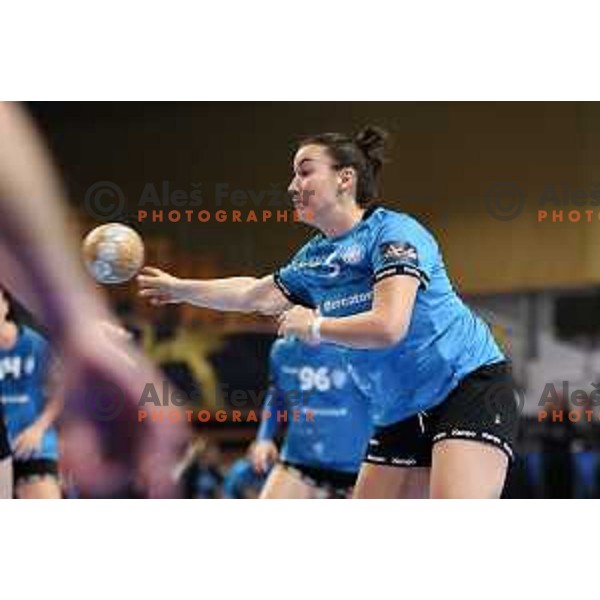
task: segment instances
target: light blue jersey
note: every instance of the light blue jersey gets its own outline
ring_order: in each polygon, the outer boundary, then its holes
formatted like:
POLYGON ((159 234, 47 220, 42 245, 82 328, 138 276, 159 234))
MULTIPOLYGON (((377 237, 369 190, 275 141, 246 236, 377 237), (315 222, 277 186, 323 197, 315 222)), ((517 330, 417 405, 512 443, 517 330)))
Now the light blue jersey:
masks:
POLYGON ((358 472, 372 431, 372 421, 370 413, 370 403, 357 386, 348 367, 344 354, 340 352, 339 347, 328 344, 309 346, 294 339, 279 339, 273 345, 270 358, 271 387, 263 408, 273 415, 268 419, 263 419, 258 439, 271 439, 277 426, 276 412, 286 410, 290 416, 287 421, 288 427, 280 458, 291 463, 313 467, 351 473, 358 472), (294 411, 298 411, 301 417, 295 422, 291 417, 294 411))
POLYGON ((275 275, 275 281, 283 293, 295 303, 318 308, 324 317, 340 317, 368 311, 372 304, 374 284, 387 277, 400 274, 416 277, 420 283, 408 332, 405 338, 391 348, 372 350, 344 349, 346 356, 358 374, 363 389, 373 400, 373 417, 377 426, 385 426, 405 419, 441 403, 465 376, 481 366, 505 360, 487 325, 464 304, 451 286, 437 241, 420 223, 408 215, 379 207, 367 210, 361 221, 350 230, 340 236, 329 238, 321 234, 315 236, 282 268, 275 275))
MULTIPOLYGON (((4 416, 11 445, 19 434, 37 420, 44 408, 45 402, 45 391, 50 355, 49 346, 45 339, 28 327, 19 327, 18 339, 14 347, 9 350, 0 349, 0 399, 4 406, 4 416)), ((58 439, 56 430, 51 427, 44 434, 40 451, 31 457, 58 460, 58 439)))

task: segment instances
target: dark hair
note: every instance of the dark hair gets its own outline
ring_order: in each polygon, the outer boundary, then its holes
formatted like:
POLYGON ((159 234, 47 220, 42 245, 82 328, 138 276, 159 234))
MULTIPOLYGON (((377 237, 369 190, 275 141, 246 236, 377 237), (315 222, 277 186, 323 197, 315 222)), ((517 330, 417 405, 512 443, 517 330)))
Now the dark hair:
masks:
POLYGON ((4 288, 0 286, 0 293, 3 297, 8 307, 6 319, 9 321, 15 322, 16 318, 15 311, 15 303, 13 298, 11 294, 4 288))
POLYGON ((0 287, 0 291, 4 297, 5 302, 8 306, 8 311, 6 315, 6 320, 18 324, 20 323, 22 315, 22 311, 20 306, 14 298, 13 296, 6 288, 0 287))
POLYGON ((47 336, 46 328, 41 326, 29 311, 19 302, 15 298, 8 290, 0 285, 0 291, 3 295, 8 305, 7 320, 12 322, 21 327, 25 325, 35 330, 42 335, 47 336))
POLYGON ((300 141, 299 147, 314 144, 326 147, 335 162, 335 168, 339 170, 346 167, 353 167, 357 174, 357 181, 356 200, 359 205, 365 205, 378 194, 377 179, 384 162, 384 149, 387 133, 383 129, 373 126, 367 126, 353 137, 338 133, 324 133, 306 137, 300 141))

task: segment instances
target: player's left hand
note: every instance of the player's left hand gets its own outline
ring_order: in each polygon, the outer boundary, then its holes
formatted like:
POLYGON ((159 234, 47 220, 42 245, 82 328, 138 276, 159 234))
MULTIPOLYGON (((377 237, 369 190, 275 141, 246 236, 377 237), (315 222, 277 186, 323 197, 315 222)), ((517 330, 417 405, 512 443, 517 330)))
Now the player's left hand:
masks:
POLYGON ((294 306, 293 308, 283 313, 279 318, 279 322, 278 335, 285 337, 296 337, 306 343, 314 343, 313 337, 311 331, 311 326, 317 315, 316 311, 300 306, 294 306))
POLYGON ((44 436, 44 428, 34 424, 23 430, 15 439, 13 452, 16 459, 29 459, 33 454, 41 449, 43 434, 44 436))

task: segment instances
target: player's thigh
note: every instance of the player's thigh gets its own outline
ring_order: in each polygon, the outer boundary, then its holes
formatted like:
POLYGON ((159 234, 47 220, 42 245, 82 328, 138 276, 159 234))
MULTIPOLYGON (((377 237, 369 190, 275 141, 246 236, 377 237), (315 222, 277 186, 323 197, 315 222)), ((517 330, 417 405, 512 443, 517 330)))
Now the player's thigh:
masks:
POLYGON ((13 477, 12 460, 10 456, 0 460, 0 499, 11 499, 13 496, 13 477))
POLYGON ((368 445, 367 451, 359 473, 353 496, 356 499, 379 498, 428 498, 429 473, 431 464, 431 438, 426 429, 422 415, 416 415, 386 426, 376 428, 368 445))
POLYGON ((431 486, 431 498, 499 498, 502 492, 508 467, 509 460, 505 452, 494 446, 476 441, 457 439, 447 439, 434 444, 432 459, 431 486))
POLYGON ((498 363, 480 368, 465 377, 442 404, 428 412, 427 422, 433 441, 432 459, 431 494, 432 498, 497 498, 501 495, 509 464, 514 455, 513 447, 518 417, 518 408, 515 395, 516 391, 509 363, 498 363))
POLYGON ((58 464, 56 459, 44 458, 33 458, 25 460, 17 460, 13 462, 15 495, 20 499, 56 499, 61 498, 61 492, 58 473, 58 464))
POLYGON ((295 471, 291 470, 280 464, 278 464, 273 467, 261 492, 260 499, 310 499, 315 497, 314 488, 303 480, 295 471))
POLYGON ((353 499, 426 498, 429 494, 429 485, 430 469, 426 467, 402 467, 378 465, 363 462, 354 490, 353 499))
POLYGON ((15 493, 18 499, 59 499, 62 497, 60 485, 56 477, 52 476, 45 476, 30 480, 21 480, 16 482, 15 487, 15 493))
POLYGON ((13 495, 13 471, 10 445, 6 428, 4 417, 4 408, 2 403, 0 403, 0 499, 11 499, 13 495))

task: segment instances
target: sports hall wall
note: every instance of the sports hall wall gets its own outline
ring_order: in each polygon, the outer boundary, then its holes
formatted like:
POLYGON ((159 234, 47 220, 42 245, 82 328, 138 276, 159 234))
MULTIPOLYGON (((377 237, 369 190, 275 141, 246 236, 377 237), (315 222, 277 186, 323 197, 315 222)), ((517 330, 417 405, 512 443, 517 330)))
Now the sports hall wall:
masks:
MULTIPOLYGON (((269 206, 233 205, 226 196, 217 206, 214 190, 284 190, 290 176, 293 141, 304 134, 328 130, 353 131, 370 122, 387 128, 393 137, 383 180, 383 197, 387 203, 413 213, 433 228, 442 244, 452 274, 463 292, 480 294, 584 286, 600 281, 597 208, 584 199, 584 206, 545 204, 548 211, 564 209, 563 222, 537 221, 541 198, 564 199, 569 193, 591 194, 600 176, 597 158, 600 154, 600 107, 589 103, 402 103, 206 103, 202 104, 126 103, 32 106, 42 126, 47 132, 70 187, 72 199, 81 208, 86 190, 97 181, 113 181, 123 190, 129 212, 136 213, 148 182, 164 197, 177 189, 189 193, 201 183, 203 210, 261 210, 269 206), (521 213, 512 220, 499 220, 491 216, 485 199, 498 183, 515 185, 525 202, 521 213), (568 222, 568 210, 591 210, 593 223, 568 222)), ((167 223, 147 220, 137 225, 144 234, 160 235, 191 252, 217 257, 226 272, 266 273, 286 259, 310 232, 303 225, 275 223, 167 223)))

